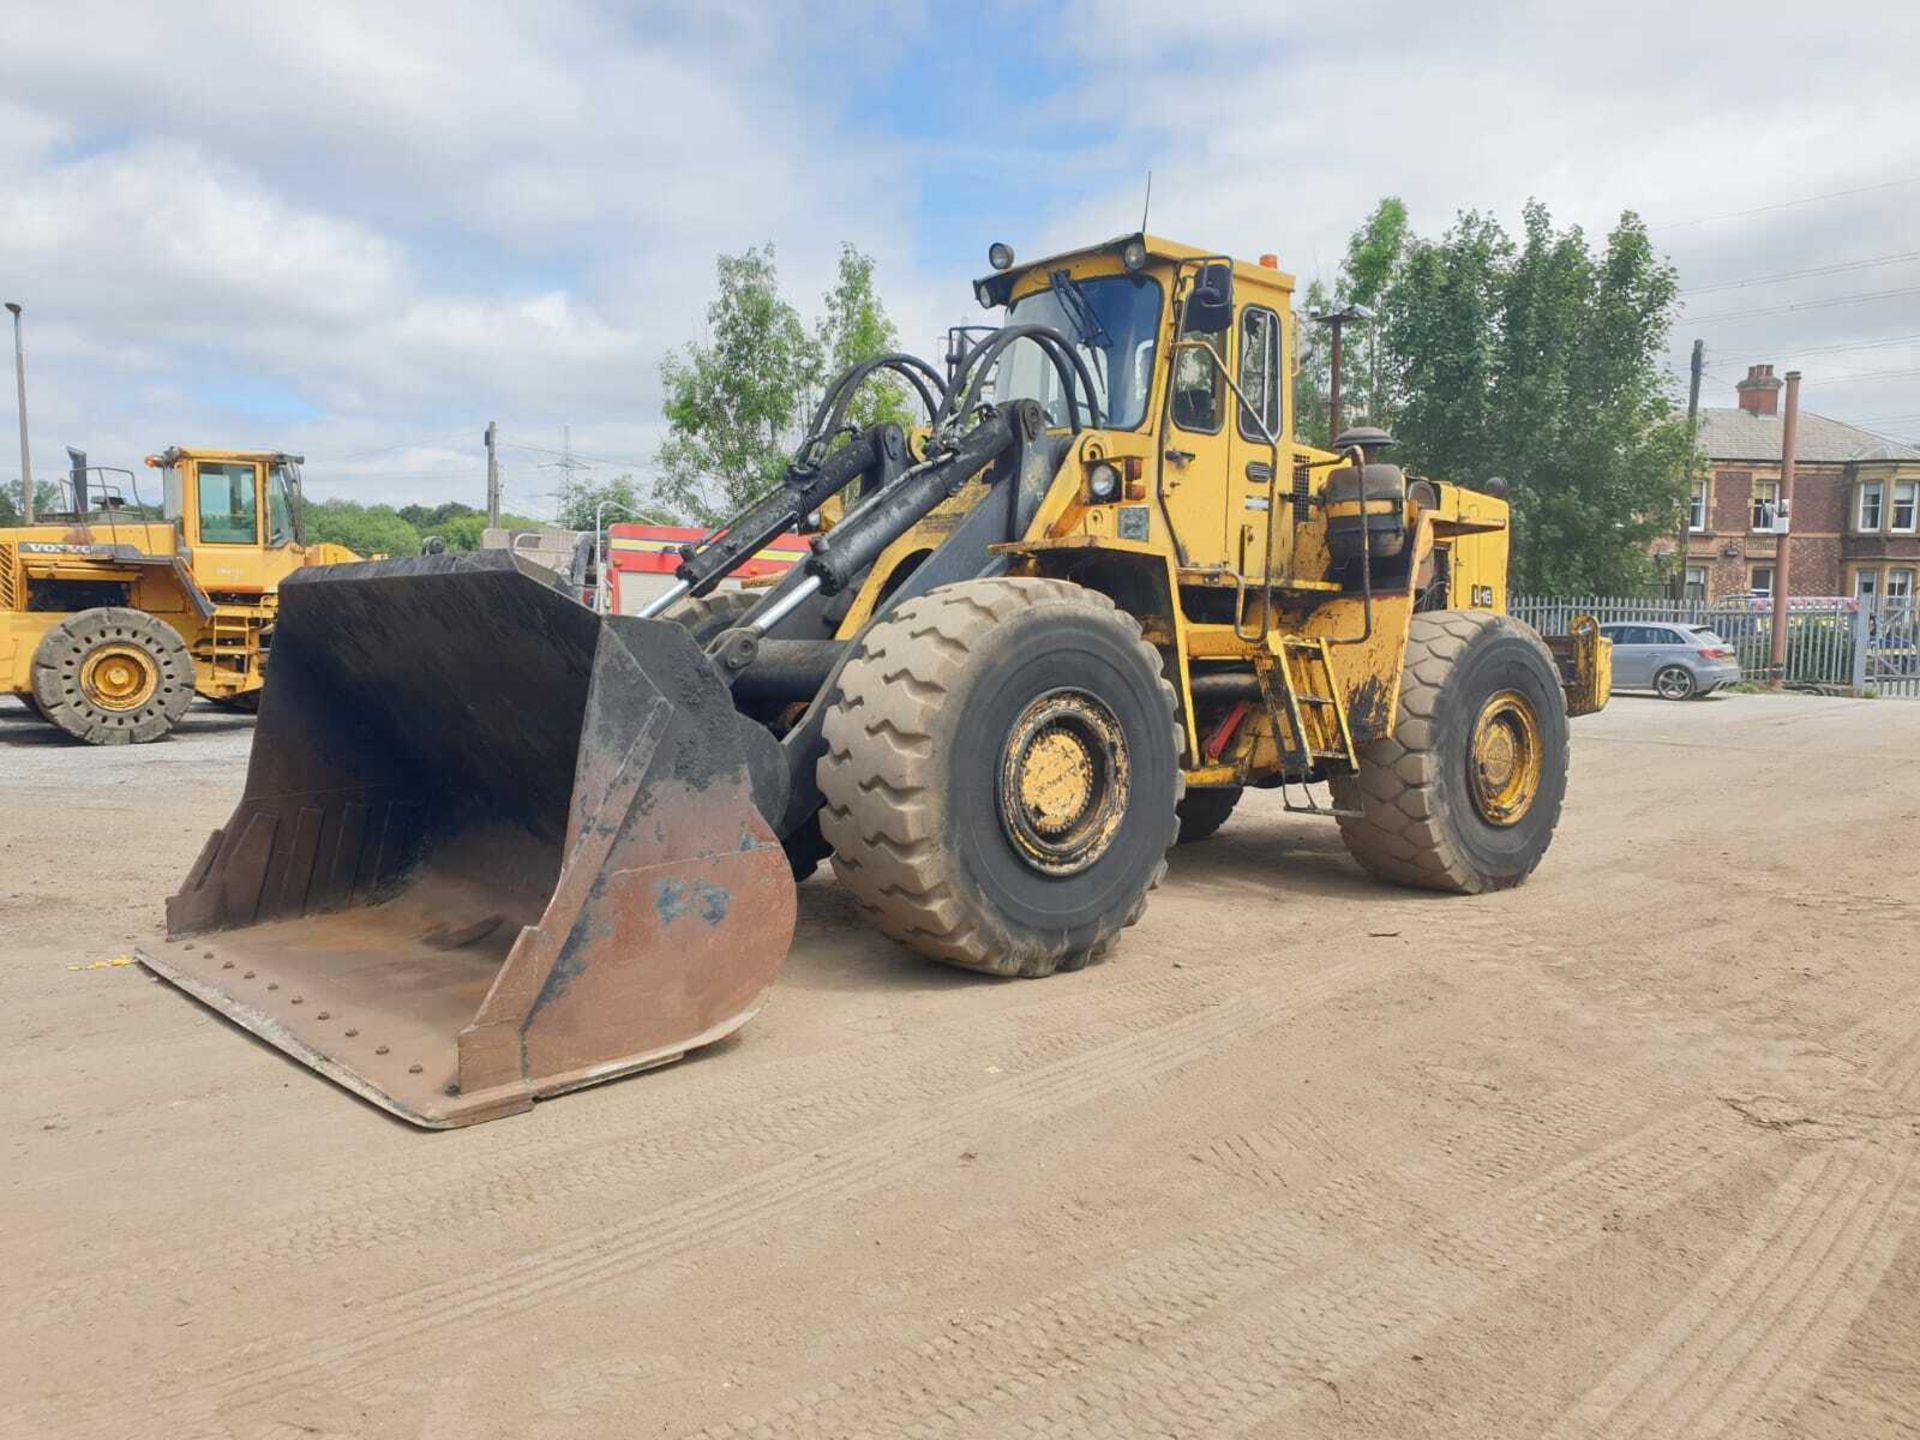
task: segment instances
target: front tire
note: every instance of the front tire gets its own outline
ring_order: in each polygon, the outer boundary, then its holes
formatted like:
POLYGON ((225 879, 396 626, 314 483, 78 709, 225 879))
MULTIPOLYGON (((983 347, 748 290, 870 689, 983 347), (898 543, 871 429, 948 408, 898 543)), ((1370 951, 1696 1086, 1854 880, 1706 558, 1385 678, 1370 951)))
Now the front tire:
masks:
POLYGON ((840 879, 878 928, 926 957, 997 975, 1038 977, 1098 959, 1122 928, 1138 920, 1174 839, 1182 784, 1174 693, 1137 624, 1102 595, 1061 580, 998 578, 944 586, 907 602, 871 630, 839 680, 839 697, 827 715, 819 781, 826 802, 819 816, 840 879))
POLYGON ((1517 886, 1537 867, 1551 842, 1565 795, 1569 732, 1560 680, 1551 655, 1535 631, 1506 616, 1476 611, 1436 611, 1412 616, 1393 734, 1361 748, 1358 775, 1334 777, 1332 787, 1343 838, 1351 855, 1373 875, 1401 885, 1457 893, 1478 893, 1517 886))
POLYGON ((103 607, 74 613, 43 636, 32 661, 33 694, 43 717, 75 738, 97 745, 143 743, 162 738, 186 714, 194 694, 194 666, 183 640, 172 627, 151 615, 120 607, 103 607))

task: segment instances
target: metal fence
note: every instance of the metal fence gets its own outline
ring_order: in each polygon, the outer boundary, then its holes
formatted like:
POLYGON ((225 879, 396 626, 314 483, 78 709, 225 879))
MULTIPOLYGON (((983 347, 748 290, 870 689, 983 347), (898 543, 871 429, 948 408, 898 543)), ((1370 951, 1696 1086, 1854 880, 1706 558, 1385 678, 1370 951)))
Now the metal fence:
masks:
MULTIPOLYGON (((1787 685, 1920 700, 1920 611, 1912 600, 1884 601, 1873 607, 1845 597, 1794 597, 1789 604, 1784 680, 1787 685)), ((1772 601, 1760 596, 1714 602, 1626 597, 1586 596, 1561 598, 1517 597, 1510 602, 1510 612, 1544 633, 1565 633, 1575 615, 1590 615, 1602 623, 1677 623, 1706 626, 1733 646, 1749 679, 1771 679, 1772 601)))

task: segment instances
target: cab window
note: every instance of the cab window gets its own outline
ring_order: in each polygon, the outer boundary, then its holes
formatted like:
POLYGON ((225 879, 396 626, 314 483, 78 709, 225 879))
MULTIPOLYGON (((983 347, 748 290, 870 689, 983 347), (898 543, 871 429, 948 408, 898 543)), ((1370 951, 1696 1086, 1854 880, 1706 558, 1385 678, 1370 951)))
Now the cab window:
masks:
POLYGON ((207 463, 198 467, 199 535, 202 543, 251 545, 257 543, 258 523, 254 465, 231 463, 207 463))
POLYGON ((1269 310, 1250 306, 1244 311, 1241 324, 1238 386, 1244 401, 1238 408, 1238 424, 1242 437, 1261 441, 1278 436, 1281 423, 1279 377, 1280 348, 1278 315, 1269 310))
POLYGON ((1184 348, 1176 352, 1173 380, 1172 419, 1182 429, 1209 433, 1219 431, 1221 424, 1222 364, 1224 360, 1225 334, 1184 336, 1187 340, 1198 340, 1213 352, 1214 359, 1196 349, 1184 348))
POLYGON ((283 467, 277 464, 270 469, 268 479, 268 512, 269 528, 267 544, 271 547, 284 546, 295 539, 287 474, 283 467))

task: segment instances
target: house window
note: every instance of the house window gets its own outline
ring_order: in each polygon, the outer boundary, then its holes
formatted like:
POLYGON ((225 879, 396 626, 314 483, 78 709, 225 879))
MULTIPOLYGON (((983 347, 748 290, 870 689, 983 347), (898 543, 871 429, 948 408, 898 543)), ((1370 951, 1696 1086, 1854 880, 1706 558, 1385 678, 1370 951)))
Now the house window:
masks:
POLYGON ((1885 599, 1889 605, 1903 607, 1911 606, 1914 597, 1915 569, 1906 567, 1888 569, 1886 576, 1885 599))
POLYGON ((1870 609, 1876 609, 1879 593, 1879 574, 1877 570, 1865 569, 1857 569, 1854 573, 1854 599, 1864 607, 1870 609))
POLYGON ((1865 482, 1860 486, 1856 517, 1856 532, 1865 534, 1881 532, 1884 516, 1885 485, 1882 481, 1865 482))
POLYGON ((1775 529, 1780 493, 1779 481, 1757 480, 1753 482, 1751 529, 1755 532, 1771 533, 1775 529))
POLYGON ((1698 533, 1704 532, 1707 527, 1707 508, 1708 482, 1704 479, 1693 481, 1689 505, 1688 527, 1691 532, 1698 533))
POLYGON ((1754 565, 1750 572, 1750 589, 1754 595, 1762 597, 1772 597, 1774 582, 1774 567, 1770 565, 1754 565))
POLYGON ((1920 517, 1920 479, 1894 482, 1890 530, 1899 533, 1913 533, 1916 529, 1916 519, 1920 517))
POLYGON ((1691 600, 1705 600, 1707 596, 1707 568, 1699 566, 1686 566, 1685 571, 1685 598, 1691 600))

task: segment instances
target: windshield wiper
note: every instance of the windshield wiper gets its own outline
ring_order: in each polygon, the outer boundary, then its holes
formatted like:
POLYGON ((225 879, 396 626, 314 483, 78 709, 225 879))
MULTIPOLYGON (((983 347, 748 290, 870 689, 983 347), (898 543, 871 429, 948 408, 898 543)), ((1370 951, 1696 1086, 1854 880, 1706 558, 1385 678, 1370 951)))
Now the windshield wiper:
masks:
POLYGON ((1065 267, 1050 272, 1050 285, 1061 306, 1073 323, 1080 343, 1098 352, 1111 349, 1112 341, 1086 297, 1065 267))

